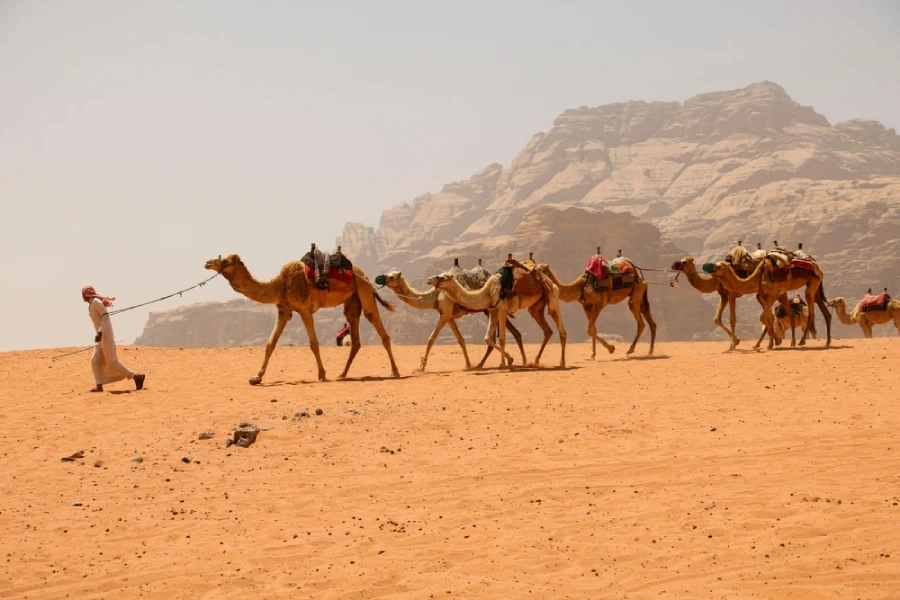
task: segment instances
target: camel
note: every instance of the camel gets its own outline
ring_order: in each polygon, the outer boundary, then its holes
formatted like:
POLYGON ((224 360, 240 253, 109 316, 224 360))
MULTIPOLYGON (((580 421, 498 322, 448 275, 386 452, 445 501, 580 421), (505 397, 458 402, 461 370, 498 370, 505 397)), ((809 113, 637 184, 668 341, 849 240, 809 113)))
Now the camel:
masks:
MULTIPOLYGON (((775 344, 780 345, 785 336, 785 332, 791 327, 790 317, 786 314, 780 318, 778 315, 778 307, 773 305, 773 314, 775 318, 775 325, 774 325, 776 336, 775 344)), ((803 304, 799 295, 791 301, 791 306, 786 310, 793 310, 794 306, 801 305, 801 311, 799 315, 795 313, 794 316, 797 321, 797 325, 802 329, 806 329, 809 317, 809 310, 807 305, 803 304)), ((817 335, 814 330, 810 327, 810 334, 813 339, 817 339, 817 335)), ((763 325, 763 330, 765 333, 765 326, 763 325)))
POLYGON ((851 313, 847 314, 847 303, 844 297, 838 297, 827 304, 835 308, 835 312, 840 322, 846 325, 858 324, 862 330, 865 338, 873 338, 872 329, 874 325, 881 325, 893 321, 900 334, 900 300, 891 299, 886 310, 873 310, 866 312, 862 312, 863 300, 857 304, 851 313))
MULTIPOLYGON (((775 281, 772 276, 773 267, 771 261, 767 260, 760 261, 751 275, 746 278, 739 277, 730 261, 724 260, 711 265, 711 275, 718 280, 729 293, 745 295, 755 293, 757 299, 762 306, 763 311, 759 321, 765 326, 765 330, 754 348, 758 348, 766 332, 770 336, 769 349, 773 348, 777 337, 774 326, 774 319, 772 307, 777 299, 784 305, 788 305, 787 292, 790 288, 790 272, 785 281, 775 281)), ((796 345, 796 340, 793 333, 794 323, 793 313, 789 312, 792 335, 792 346, 796 345)))
POLYGON ((731 293, 723 287, 722 283, 713 277, 705 278, 698 273, 693 257, 687 256, 673 264, 671 269, 685 274, 691 286, 703 294, 717 292, 720 298, 713 322, 727 333, 731 341, 730 350, 734 350, 741 341, 736 334, 736 301, 742 294, 731 293), (724 325, 721 319, 726 305, 730 308, 730 329, 724 325))
MULTIPOLYGON (((760 261, 768 260, 773 266, 767 270, 768 275, 762 279, 769 293, 775 292, 776 288, 787 292, 805 288, 805 299, 808 307, 809 317, 799 344, 803 346, 810 335, 816 337, 815 320, 815 306, 818 305, 826 322, 826 348, 831 345, 831 317, 825 296, 822 272, 814 258, 803 251, 801 243, 796 253, 780 246, 776 240, 774 249, 768 253, 760 248, 752 254, 745 249, 740 244, 729 253, 726 259, 738 271, 752 272, 760 261), (811 263, 812 269, 806 269, 792 266, 791 258, 799 258, 811 263)), ((762 334, 755 347, 758 348, 765 334, 762 334)), ((792 329, 792 346, 795 337, 792 329)), ((766 313, 763 317, 770 318, 770 314, 766 313)), ((774 326, 774 318, 769 323, 774 326)), ((775 331, 769 330, 770 336, 775 331)))
POLYGON ((391 311, 395 310, 393 305, 383 300, 375 291, 371 283, 359 267, 353 266, 353 281, 348 283, 334 279, 330 280, 328 290, 317 290, 312 279, 306 276, 306 265, 299 260, 285 264, 278 275, 268 282, 260 282, 255 279, 237 254, 207 260, 205 268, 220 273, 235 291, 256 302, 276 305, 278 311, 275 325, 266 344, 263 362, 256 376, 250 379, 251 386, 261 384, 267 365, 279 338, 294 311, 299 312, 309 338, 309 345, 317 361, 319 381, 326 381, 325 371, 320 355, 319 346, 312 315, 321 308, 328 308, 343 305, 345 319, 350 324, 351 349, 344 369, 339 378, 344 378, 361 346, 359 335, 360 313, 364 314, 379 334, 390 361, 393 377, 399 377, 399 372, 393 356, 389 337, 380 318, 376 301, 391 311))
MULTIPOLYGON (((417 371, 424 372, 431 349, 439 333, 447 324, 455 336, 463 354, 467 370, 472 368, 467 352, 466 345, 456 323, 457 318, 480 312, 487 314, 487 311, 473 311, 455 302, 443 290, 433 287, 428 291, 424 292, 413 289, 404 278, 401 272, 392 271, 376 279, 376 283, 383 284, 390 289, 404 302, 415 309, 424 310, 436 310, 439 315, 438 321, 428 340, 425 354, 417 371)), ((522 355, 523 365, 526 361, 521 334, 508 320, 506 326, 516 340, 522 355)), ((478 369, 482 368, 493 348, 489 345, 485 354, 476 367, 478 369)), ((472 274, 461 270, 465 273, 472 274)))
MULTIPOLYGON (((492 275, 478 291, 469 291, 457 281, 454 274, 450 272, 428 278, 428 284, 444 291, 453 300, 469 309, 479 311, 488 310, 490 319, 484 343, 500 352, 501 356, 500 369, 512 366, 512 358, 505 350, 505 334, 507 319, 520 309, 526 309, 542 329, 544 336, 542 344, 535 360, 535 364, 539 363, 544 348, 552 335, 552 331, 544 316, 543 311, 545 305, 556 324, 560 335, 561 351, 560 367, 565 368, 565 348, 567 335, 561 316, 559 306, 559 289, 540 272, 528 270, 540 285, 531 286, 541 291, 522 291, 526 286, 515 285, 513 297, 505 297, 501 292, 501 277, 499 273, 492 275), (492 340, 495 331, 499 331, 499 345, 492 340)), ((520 262, 512 261, 516 269, 527 269, 520 262)))
POLYGON ((596 321, 601 311, 608 305, 617 304, 627 299, 629 308, 637 324, 637 333, 626 354, 632 354, 645 326, 643 317, 649 322, 651 337, 649 355, 653 354, 657 326, 652 316, 647 295, 648 283, 636 272, 636 278, 632 287, 600 292, 596 291, 590 281, 586 271, 570 284, 563 284, 547 264, 539 264, 537 268, 549 278, 559 289, 559 299, 565 302, 577 301, 582 305, 588 321, 587 333, 592 341, 592 354, 589 360, 594 360, 596 356, 596 345, 598 340, 611 355, 615 350, 615 346, 608 343, 597 334, 596 321))

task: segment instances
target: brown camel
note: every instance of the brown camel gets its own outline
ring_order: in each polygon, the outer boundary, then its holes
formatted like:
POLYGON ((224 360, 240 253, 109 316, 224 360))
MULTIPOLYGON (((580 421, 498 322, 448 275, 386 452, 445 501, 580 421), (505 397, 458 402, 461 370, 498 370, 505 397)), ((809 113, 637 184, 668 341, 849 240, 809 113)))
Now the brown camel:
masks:
POLYGON ((353 281, 348 283, 335 279, 329 280, 329 290, 316 289, 313 280, 307 277, 305 264, 299 261, 290 262, 284 265, 278 275, 267 283, 255 280, 237 254, 208 260, 204 268, 220 272, 235 291, 256 302, 276 305, 278 312, 274 327, 266 345, 263 362, 256 376, 250 379, 251 386, 260 384, 278 340, 294 310, 300 314, 308 336, 310 347, 315 356, 318 367, 318 377, 320 381, 326 381, 325 370, 320 356, 319 347, 312 315, 321 308, 335 307, 343 304, 345 320, 350 324, 351 349, 344 369, 339 378, 345 377, 360 347, 359 329, 360 313, 364 314, 379 334, 389 357, 393 376, 399 378, 399 372, 393 357, 389 337, 382 323, 375 300, 390 310, 394 310, 393 306, 380 298, 360 267, 353 266, 353 281))
MULTIPOLYGON (((434 287, 424 292, 413 289, 404 278, 401 272, 393 271, 384 275, 384 285, 389 288, 404 302, 411 307, 421 310, 436 310, 439 315, 438 321, 427 343, 425 354, 417 371, 424 372, 430 351, 439 333, 445 325, 448 325, 455 336, 462 350, 466 365, 466 370, 471 369, 471 364, 468 356, 465 342, 456 323, 455 319, 480 312, 487 314, 487 311, 473 311, 455 302, 443 291, 434 287)), ((522 355, 523 365, 526 361, 521 333, 508 320, 506 326, 516 340, 522 355)), ((493 349, 490 345, 476 368, 481 369, 493 349)), ((382 283, 379 277, 375 283, 382 283)))
POLYGON ((617 304, 627 299, 630 310, 637 324, 637 333, 626 354, 632 354, 645 327, 644 318, 649 322, 651 338, 649 355, 653 354, 657 326, 652 317, 647 294, 648 283, 635 271, 636 277, 632 287, 602 292, 595 290, 589 279, 587 271, 583 272, 577 279, 568 284, 563 284, 547 264, 539 264, 537 268, 549 278, 559 289, 559 299, 565 302, 577 301, 582 305, 588 321, 587 333, 592 341, 592 361, 596 356, 596 345, 598 341, 612 354, 615 350, 614 346, 608 343, 597 334, 596 321, 601 311, 608 305, 617 304))
MULTIPOLYGON (((565 367, 565 347, 567 334, 563 324, 559 308, 559 292, 557 287, 538 271, 531 271, 524 277, 533 277, 539 285, 516 284, 512 298, 501 295, 501 275, 498 273, 491 276, 482 288, 476 291, 468 291, 456 280, 453 273, 446 273, 428 278, 428 284, 445 291, 450 298, 469 309, 479 311, 488 310, 490 320, 484 342, 501 353, 501 369, 512 365, 512 358, 505 350, 505 335, 507 318, 520 309, 526 309, 542 329, 544 336, 543 342, 535 360, 535 364, 539 363, 543 350, 553 333, 544 316, 543 311, 545 305, 558 328, 561 344, 561 356, 560 367, 565 367), (499 345, 493 341, 493 333, 499 331, 499 345)), ((515 269, 526 269, 519 262, 515 269)))
POLYGON ((730 350, 734 350, 741 341, 736 334, 736 301, 742 294, 731 293, 714 277, 706 278, 699 274, 696 268, 694 257, 687 256, 673 264, 671 269, 685 274, 691 286, 703 294, 707 294, 715 292, 719 294, 719 303, 713 321, 727 333, 731 341, 730 350), (727 304, 730 311, 730 329, 724 325, 721 318, 727 304))
POLYGON ((900 300, 891 299, 886 310, 871 310, 863 313, 862 308, 863 301, 859 302, 851 313, 847 314, 847 301, 842 297, 838 297, 827 304, 834 307, 839 320, 846 325, 858 324, 864 333, 865 338, 873 338, 872 331, 873 326, 893 322, 900 333, 900 300))
MULTIPOLYGON (((803 251, 801 243, 796 252, 780 246, 775 241, 775 247, 769 252, 759 249, 751 254, 739 244, 728 255, 726 260, 733 265, 739 276, 753 271, 758 263, 763 260, 768 260, 773 267, 769 270, 774 286, 791 291, 805 288, 805 299, 808 307, 809 317, 799 344, 803 346, 810 335, 816 338, 815 317, 815 306, 818 305, 826 322, 826 348, 831 345, 831 318, 824 292, 824 275, 814 258, 803 251), (793 258, 798 258, 809 263, 811 269, 801 268, 792 263, 793 258)), ((761 343, 761 337, 756 347, 761 343)))
MULTIPOLYGON (((773 313, 775 320, 774 326, 776 335, 775 345, 779 345, 785 336, 785 333, 791 326, 790 318, 785 311, 784 316, 779 316, 779 305, 773 306, 773 313)), ((807 305, 803 304, 799 295, 791 301, 791 306, 786 310, 795 310, 795 306, 800 306, 800 314, 794 313, 795 322, 800 328, 805 330, 807 326, 809 317, 809 310, 807 305)), ((813 339, 817 339, 817 335, 814 330, 810 327, 810 334, 813 339)), ((765 332, 765 326, 762 326, 763 332, 765 332)))
MULTIPOLYGON (((772 273, 774 269, 770 260, 764 260, 759 262, 753 273, 748 278, 742 278, 737 275, 730 261, 720 261, 711 266, 711 273, 723 286, 729 293, 735 293, 743 295, 754 293, 763 310, 760 321, 765 326, 765 330, 754 348, 758 348, 766 332, 770 336, 769 349, 773 348, 777 337, 774 326, 774 319, 772 307, 777 299, 784 305, 788 304, 787 294, 790 284, 790 272, 785 280, 774 280, 772 273)), ((792 346, 797 345, 793 333, 794 315, 789 311, 788 315, 791 321, 792 337, 792 346)))

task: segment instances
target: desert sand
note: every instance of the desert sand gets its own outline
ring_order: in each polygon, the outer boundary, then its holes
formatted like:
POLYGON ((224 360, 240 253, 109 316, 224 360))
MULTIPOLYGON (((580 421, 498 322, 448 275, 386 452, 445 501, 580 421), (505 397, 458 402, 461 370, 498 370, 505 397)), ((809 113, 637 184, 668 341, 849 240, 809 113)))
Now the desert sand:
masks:
MULTIPOLYGON (((262 348, 190 350, 119 347, 123 363, 148 373, 146 389, 137 393, 128 381, 93 395, 88 353, 50 362, 62 349, 0 353, 0 412, 5 432, 0 461, 0 527, 4 535, 0 597, 7 598, 632 598, 897 598, 900 594, 900 340, 837 340, 830 351, 818 340, 808 349, 750 352, 751 340, 729 354, 726 343, 659 343, 656 360, 628 359, 618 353, 589 363, 587 345, 569 344, 569 369, 464 372, 457 346, 436 346, 426 374, 412 376, 423 347, 394 347, 403 378, 392 380, 382 347, 364 346, 346 381, 316 382, 313 357, 306 347, 280 347, 273 357, 264 386, 247 385, 262 357, 262 348), (225 448, 232 429, 244 420, 263 428, 254 446, 225 448), (83 449, 82 460, 60 461, 83 449)), ((329 378, 337 377, 348 348, 322 349, 329 378)), ((560 346, 550 345, 543 361, 556 365, 560 346)))

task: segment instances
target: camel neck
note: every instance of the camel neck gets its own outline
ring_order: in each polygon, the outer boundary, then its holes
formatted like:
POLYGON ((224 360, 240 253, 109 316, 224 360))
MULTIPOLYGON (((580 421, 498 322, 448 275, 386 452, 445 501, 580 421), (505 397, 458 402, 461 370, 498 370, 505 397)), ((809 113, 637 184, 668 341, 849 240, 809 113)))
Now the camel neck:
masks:
POLYGON ((283 295, 281 282, 280 278, 276 278, 268 282, 260 282, 253 277, 245 266, 241 263, 230 276, 226 275, 226 278, 234 290, 255 302, 266 304, 276 304, 281 301, 283 295))
POLYGON ((720 285, 719 281, 712 277, 702 277, 695 269, 683 271, 692 287, 704 294, 712 293, 717 291, 720 285))
POLYGON ((437 300, 441 290, 433 288, 427 291, 420 291, 411 287, 405 279, 400 279, 395 293, 401 301, 414 308, 424 310, 435 308, 437 300))

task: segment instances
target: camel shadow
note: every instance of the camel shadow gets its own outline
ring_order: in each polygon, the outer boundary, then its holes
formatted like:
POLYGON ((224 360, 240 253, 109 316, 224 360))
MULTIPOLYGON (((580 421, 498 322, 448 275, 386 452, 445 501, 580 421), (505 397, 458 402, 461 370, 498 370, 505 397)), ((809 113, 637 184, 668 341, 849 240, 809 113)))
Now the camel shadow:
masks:
POLYGON ((262 383, 251 386, 263 388, 270 387, 292 386, 335 383, 346 382, 358 382, 379 381, 398 380, 407 379, 413 377, 412 375, 401 375, 400 377, 386 376, 373 376, 351 377, 346 377, 342 379, 331 379, 324 381, 315 380, 283 381, 282 380, 262 383))
POLYGON ((399 380, 414 378, 414 375, 402 375, 398 377, 388 376, 373 376, 351 377, 346 377, 342 379, 337 379, 333 380, 334 383, 349 382, 369 382, 399 380))
POLYGON ((832 350, 851 349, 855 347, 846 345, 832 345, 828 347, 824 346, 785 346, 781 345, 772 349, 776 351, 823 351, 832 350))
POLYGON ((613 359, 612 358, 612 362, 631 361, 640 361, 663 360, 672 358, 668 355, 646 355, 636 356, 632 355, 630 356, 621 357, 613 359))
POLYGON ((585 367, 567 365, 566 367, 550 366, 513 366, 504 370, 498 367, 488 368, 484 368, 477 370, 473 370, 468 373, 478 376, 514 373, 527 373, 561 371, 572 371, 581 369, 585 367))

